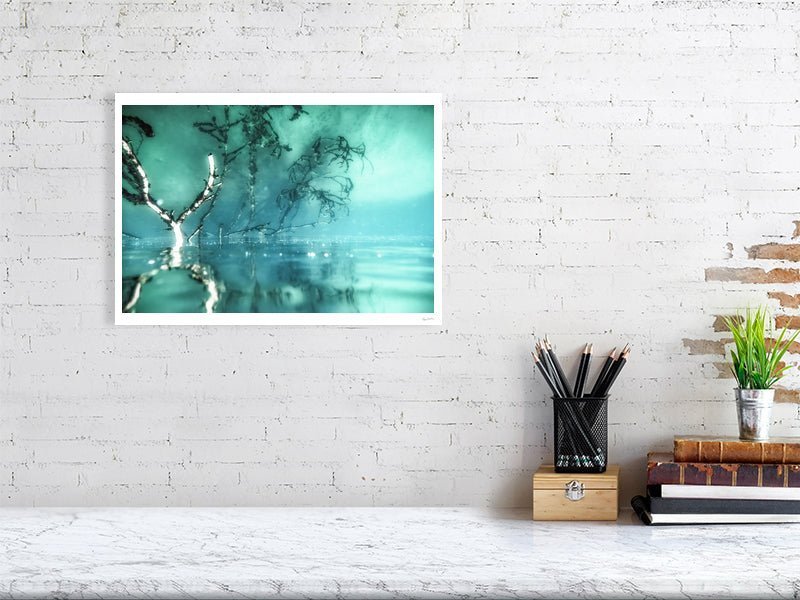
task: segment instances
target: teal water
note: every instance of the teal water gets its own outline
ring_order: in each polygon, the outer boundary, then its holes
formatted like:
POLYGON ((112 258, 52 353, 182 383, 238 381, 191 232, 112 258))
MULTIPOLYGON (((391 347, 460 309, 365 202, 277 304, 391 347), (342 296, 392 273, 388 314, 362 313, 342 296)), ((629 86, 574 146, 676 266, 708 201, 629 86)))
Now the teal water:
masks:
POLYGON ((135 303, 128 312, 147 313, 187 313, 210 312, 235 313, 433 313, 433 246, 431 240, 361 240, 348 241, 296 240, 261 244, 249 243, 186 247, 179 252, 179 262, 170 248, 128 247, 123 255, 123 305, 129 304, 139 277, 153 274, 140 289, 135 303))
POLYGON ((225 313, 432 313, 434 309, 434 247, 435 223, 433 106, 389 105, 209 105, 128 105, 122 107, 121 167, 122 277, 122 311, 140 313, 217 312, 225 313))

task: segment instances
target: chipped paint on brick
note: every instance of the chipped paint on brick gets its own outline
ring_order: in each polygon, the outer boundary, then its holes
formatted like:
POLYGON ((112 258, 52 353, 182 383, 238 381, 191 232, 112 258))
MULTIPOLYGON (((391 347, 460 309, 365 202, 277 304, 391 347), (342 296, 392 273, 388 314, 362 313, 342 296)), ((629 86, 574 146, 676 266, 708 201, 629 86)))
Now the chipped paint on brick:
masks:
POLYGON ((706 281, 718 281, 748 283, 796 283, 800 282, 800 269, 786 268, 778 268, 767 270, 761 268, 745 267, 741 268, 719 267, 706 268, 706 281))
POLYGON ((754 259, 784 260, 797 262, 800 261, 800 244, 787 244, 769 243, 749 247, 747 250, 749 258, 754 259))
POLYGON ((775 318, 775 326, 780 329, 785 327, 792 330, 799 329, 800 327, 800 315, 780 315, 775 318))
POLYGON ((741 316, 737 315, 716 315, 713 322, 713 332, 728 332, 729 329, 726 323, 726 319, 730 318, 736 321, 741 321, 741 316))
POLYGON ((768 295, 769 298, 778 300, 780 305, 785 308, 800 308, 800 294, 790 294, 782 292, 769 292, 768 295))
POLYGON ((734 379, 734 376, 731 370, 731 366, 729 362, 721 361, 715 361, 711 363, 715 369, 715 375, 717 379, 734 379))
POLYGON ((800 390, 776 388, 775 398, 775 402, 782 403, 800 403, 800 390))
POLYGON ((688 350, 690 355, 717 355, 724 354, 725 350, 725 345, 731 340, 717 340, 695 339, 691 339, 683 338, 683 344, 688 350))

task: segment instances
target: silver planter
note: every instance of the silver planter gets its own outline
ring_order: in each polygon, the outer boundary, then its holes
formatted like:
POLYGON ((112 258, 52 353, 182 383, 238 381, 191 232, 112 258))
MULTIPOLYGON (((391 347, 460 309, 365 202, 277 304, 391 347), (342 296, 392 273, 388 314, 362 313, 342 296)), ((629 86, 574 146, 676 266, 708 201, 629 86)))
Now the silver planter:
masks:
POLYGON ((735 388, 736 396, 740 440, 761 441, 769 439, 769 430, 771 423, 771 416, 775 390, 771 389, 745 389, 735 388))

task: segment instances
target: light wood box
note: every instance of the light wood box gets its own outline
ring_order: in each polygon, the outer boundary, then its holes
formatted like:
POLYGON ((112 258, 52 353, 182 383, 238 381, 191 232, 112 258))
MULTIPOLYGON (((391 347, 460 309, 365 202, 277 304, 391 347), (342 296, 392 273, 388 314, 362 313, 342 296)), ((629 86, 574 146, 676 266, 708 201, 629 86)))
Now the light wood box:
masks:
POLYGON ((619 475, 620 469, 618 465, 609 465, 605 473, 555 473, 553 465, 542 465, 533 477, 533 519, 543 521, 592 521, 617 520, 618 511, 619 475))

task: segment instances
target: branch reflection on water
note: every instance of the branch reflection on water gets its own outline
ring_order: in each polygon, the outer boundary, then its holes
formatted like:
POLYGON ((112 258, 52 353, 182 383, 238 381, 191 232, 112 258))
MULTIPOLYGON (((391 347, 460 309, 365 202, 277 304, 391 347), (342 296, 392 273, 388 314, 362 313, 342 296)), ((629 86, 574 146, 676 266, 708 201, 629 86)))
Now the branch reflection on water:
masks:
POLYGON ((381 241, 380 245, 365 243, 324 243, 304 240, 264 244, 255 243, 153 248, 134 241, 126 244, 123 267, 123 305, 125 312, 321 313, 326 312, 427 312, 431 310, 432 263, 431 244, 425 240, 412 244, 381 241))

